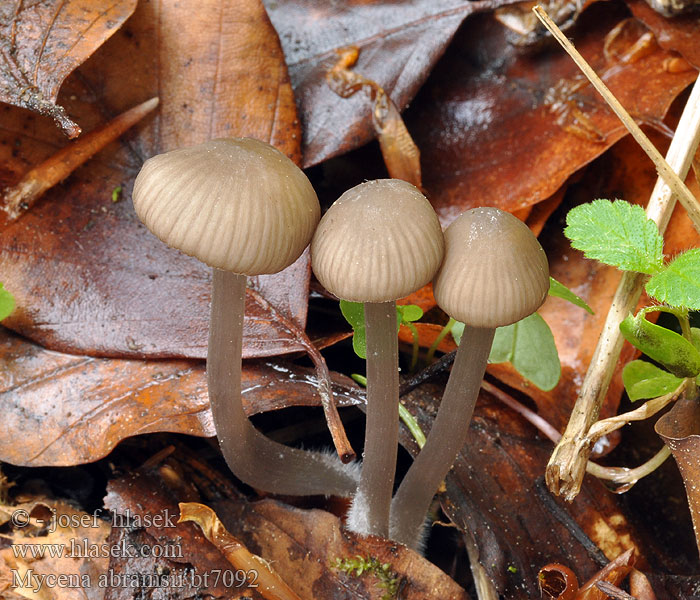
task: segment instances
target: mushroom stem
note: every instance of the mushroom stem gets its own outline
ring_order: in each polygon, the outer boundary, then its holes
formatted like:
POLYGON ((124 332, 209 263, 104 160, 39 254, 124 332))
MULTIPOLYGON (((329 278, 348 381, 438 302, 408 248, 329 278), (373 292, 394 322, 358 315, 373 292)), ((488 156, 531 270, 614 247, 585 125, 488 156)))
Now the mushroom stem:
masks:
POLYGON ((335 495, 349 497, 355 492, 357 481, 352 465, 345 466, 336 458, 330 455, 291 448, 273 441, 256 430, 244 412, 241 395, 242 344, 246 286, 246 276, 213 268, 212 300, 207 365, 207 375, 211 408, 219 442, 224 458, 235 475, 245 483, 257 489, 280 494, 297 495, 335 495))
POLYGON ((486 367, 494 335, 495 329, 466 326, 438 412, 424 446, 409 469, 398 489, 391 506, 391 523, 390 538, 417 549, 423 540, 423 524, 434 494, 453 464, 466 440, 472 415, 486 367))
POLYGON ((389 533, 389 516, 397 456, 399 411, 398 404, 398 344, 395 301, 364 304, 365 316, 367 360, 367 402, 364 456, 359 486, 348 519, 349 528, 358 533, 387 537, 389 533))

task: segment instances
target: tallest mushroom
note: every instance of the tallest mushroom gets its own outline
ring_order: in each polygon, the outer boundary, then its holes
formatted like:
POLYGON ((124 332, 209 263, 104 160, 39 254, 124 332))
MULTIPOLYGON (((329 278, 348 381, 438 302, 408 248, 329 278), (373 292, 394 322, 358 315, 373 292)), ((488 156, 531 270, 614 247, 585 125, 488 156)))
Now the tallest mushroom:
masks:
POLYGON ((133 199, 136 212, 145 225, 166 244, 200 260, 213 268, 212 298, 207 363, 209 397, 220 447, 230 468, 238 478, 255 488, 276 493, 295 495, 332 494, 348 497, 354 493, 357 481, 352 469, 326 455, 291 448, 272 441, 256 430, 247 418, 241 400, 241 365, 246 276, 279 272, 294 262, 308 244, 320 217, 320 206, 310 182, 295 164, 272 146, 250 138, 215 139, 201 145, 161 154, 146 161, 134 184, 133 199))

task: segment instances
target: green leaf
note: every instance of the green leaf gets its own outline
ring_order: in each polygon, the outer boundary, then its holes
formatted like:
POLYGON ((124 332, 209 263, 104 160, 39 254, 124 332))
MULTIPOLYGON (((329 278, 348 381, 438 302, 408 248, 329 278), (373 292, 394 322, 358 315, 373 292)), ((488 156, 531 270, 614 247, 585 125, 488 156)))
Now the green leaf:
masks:
POLYGON ((15 307, 15 300, 11 293, 4 289, 3 285, 4 284, 0 283, 0 321, 1 321, 11 314, 15 307))
POLYGON ((700 372, 700 352, 692 343, 682 336, 671 330, 652 323, 646 320, 645 315, 648 309, 641 309, 634 318, 630 313, 620 324, 620 330, 626 340, 653 360, 678 377, 696 377, 700 372))
POLYGON ((465 324, 456 320, 452 326, 452 327, 450 332, 457 345, 460 345, 461 339, 465 328, 465 324))
POLYGON ((575 294, 568 288, 561 283, 550 276, 550 285, 548 293, 551 296, 563 299, 585 310, 590 314, 594 314, 594 312, 588 304, 581 298, 575 294))
POLYGON ((415 305, 397 305, 396 308, 400 319, 400 323, 408 323, 416 321, 423 317, 423 310, 419 306, 415 305))
POLYGON ((361 358, 366 359, 366 335, 364 313, 364 305, 360 303, 341 300, 340 303, 341 312, 353 329, 353 348, 356 354, 361 358))
MULTIPOLYGON (((537 312, 514 324, 503 327, 497 328, 489 357, 489 363, 510 362, 520 374, 544 391, 549 391, 557 385, 561 372, 561 366, 551 330, 545 321, 537 312)), ((456 322, 452 330, 452 334, 456 342, 460 344, 464 329, 464 323, 456 322)), ((468 343, 467 337, 464 343, 468 343)))
POLYGON ((629 363, 624 367, 622 375, 624 386, 631 401, 635 401, 641 399, 655 398, 673 392, 684 380, 648 362, 640 360, 636 360, 629 363))
POLYGON ((571 240, 572 247, 582 251, 586 257, 626 270, 649 274, 654 274, 663 268, 663 239, 653 221, 647 218, 643 208, 621 200, 612 201, 601 199, 575 207, 567 215, 567 226, 563 233, 571 240))
MULTIPOLYGON (((340 300, 340 308, 343 315, 353 329, 353 348, 356 354, 361 358, 366 359, 366 336, 364 304, 362 303, 340 300)), ((396 307, 397 319, 396 329, 398 333, 401 322, 407 313, 409 317, 416 317, 406 319, 407 322, 419 319, 423 316, 423 311, 418 307, 414 305, 408 305, 406 306, 396 307), (420 311, 420 315, 416 316, 418 311, 420 311)))
POLYGON ((651 277, 645 287, 648 294, 659 301, 674 307, 681 307, 693 310, 700 310, 700 248, 695 248, 681 254, 668 264, 665 269, 651 277))

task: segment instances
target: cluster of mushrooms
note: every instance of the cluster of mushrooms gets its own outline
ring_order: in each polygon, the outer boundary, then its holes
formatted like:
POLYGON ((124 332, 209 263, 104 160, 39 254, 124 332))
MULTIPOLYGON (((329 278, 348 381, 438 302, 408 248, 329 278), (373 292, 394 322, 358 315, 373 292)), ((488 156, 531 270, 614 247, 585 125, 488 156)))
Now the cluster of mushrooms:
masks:
POLYGON ((516 322, 535 311, 544 302, 549 286, 548 265, 545 253, 528 227, 512 215, 494 208, 477 208, 463 213, 443 233, 434 210, 423 194, 408 182, 389 179, 364 182, 343 194, 320 219, 319 201, 307 177, 290 159, 268 144, 248 138, 214 140, 198 146, 172 151, 147 160, 136 180, 132 197, 138 217, 161 241, 212 266, 213 278, 207 372, 210 402, 220 447, 229 467, 240 480, 257 489, 284 495, 335 495, 353 499, 346 526, 355 532, 387 537, 417 549, 422 543, 425 518, 433 497, 464 444, 496 328, 516 322), (367 347, 367 422, 362 466, 343 464, 334 454, 287 447, 264 436, 248 420, 241 401, 241 362, 246 276, 280 272, 296 260, 310 242, 313 273, 329 292, 342 299, 364 303, 367 347), (465 332, 436 418, 425 445, 393 495, 398 443, 398 346, 395 302, 432 281, 437 304, 449 315, 465 323, 465 332))

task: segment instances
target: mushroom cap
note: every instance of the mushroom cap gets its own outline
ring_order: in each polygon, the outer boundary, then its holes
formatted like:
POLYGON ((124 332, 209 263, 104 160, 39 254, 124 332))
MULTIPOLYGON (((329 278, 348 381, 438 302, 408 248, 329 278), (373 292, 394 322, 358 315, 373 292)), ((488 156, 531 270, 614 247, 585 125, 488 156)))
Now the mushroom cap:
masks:
POLYGON ((269 144, 250 138, 213 139, 201 145, 176 150, 152 157, 145 162, 134 183, 133 198, 135 210, 142 222, 163 242, 216 268, 242 274, 253 275, 278 272, 294 262, 308 245, 320 217, 320 206, 316 195, 306 176, 290 159, 269 144))
POLYGON ((433 292, 438 305, 450 316, 473 327, 494 328, 511 324, 535 312, 543 304, 549 289, 549 269, 546 255, 535 236, 524 223, 509 213, 490 207, 470 209, 458 217, 445 231, 446 250, 443 264, 434 281, 433 292))
POLYGON ((382 179, 363 183, 347 191, 333 204, 322 218, 312 241, 312 267, 317 278, 327 290, 342 299, 358 302, 388 302, 406 296, 429 282, 439 267, 444 253, 444 239, 438 219, 430 203, 416 187, 402 180, 382 179))

